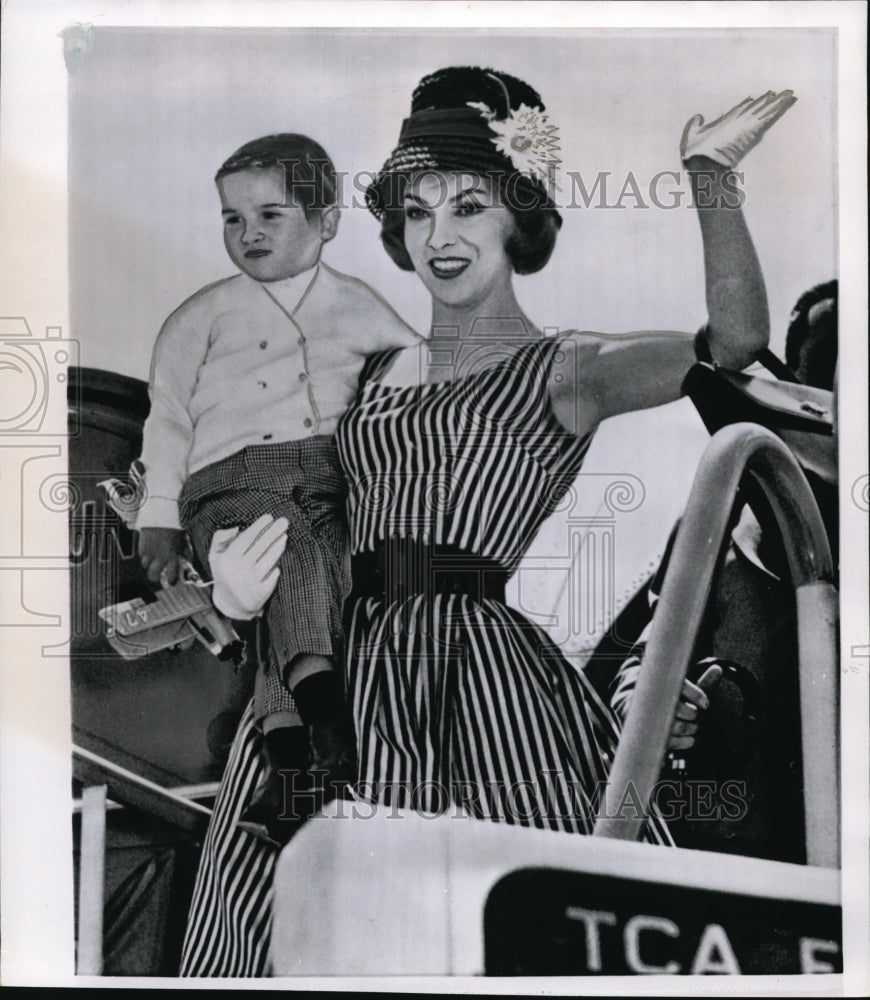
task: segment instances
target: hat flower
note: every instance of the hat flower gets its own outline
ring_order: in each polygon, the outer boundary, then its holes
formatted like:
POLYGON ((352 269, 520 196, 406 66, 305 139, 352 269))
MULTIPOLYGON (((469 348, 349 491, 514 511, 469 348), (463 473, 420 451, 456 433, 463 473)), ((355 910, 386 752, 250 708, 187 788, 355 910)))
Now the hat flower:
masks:
POLYGON ((538 107, 533 108, 521 103, 517 109, 511 109, 507 117, 499 119, 489 106, 481 102, 468 102, 468 106, 480 112, 487 121, 490 128, 495 134, 492 140, 499 152, 509 159, 516 170, 546 184, 550 177, 550 170, 560 164, 559 154, 560 150, 557 126, 549 124, 547 115, 538 107))

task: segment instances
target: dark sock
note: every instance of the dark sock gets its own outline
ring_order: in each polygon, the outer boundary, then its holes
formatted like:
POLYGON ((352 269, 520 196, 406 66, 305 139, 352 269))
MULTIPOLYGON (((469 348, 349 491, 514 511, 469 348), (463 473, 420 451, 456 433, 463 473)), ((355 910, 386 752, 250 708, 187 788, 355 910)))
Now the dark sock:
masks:
POLYGON ((264 734, 265 751, 270 765, 274 770, 292 770, 305 771, 308 767, 308 755, 309 739, 306 727, 301 725, 273 728, 264 734))
POLYGON ((293 687, 292 694, 303 722, 308 726, 334 717, 345 709, 345 698, 342 681, 338 671, 326 670, 306 676, 293 687))

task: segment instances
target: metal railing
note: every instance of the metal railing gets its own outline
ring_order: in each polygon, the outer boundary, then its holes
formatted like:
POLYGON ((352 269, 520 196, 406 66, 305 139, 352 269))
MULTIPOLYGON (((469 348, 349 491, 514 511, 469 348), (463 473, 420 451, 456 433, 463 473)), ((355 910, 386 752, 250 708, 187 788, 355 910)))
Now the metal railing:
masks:
POLYGON ((211 815, 209 808, 184 796, 181 789, 167 789, 81 747, 73 746, 73 774, 84 786, 80 805, 81 819, 81 842, 78 903, 79 923, 76 966, 78 975, 100 975, 103 967, 103 914, 105 890, 105 847, 106 809, 114 802, 137 809, 172 826, 197 839, 204 833, 211 815))
POLYGON ((839 867, 839 832, 837 600, 829 542, 812 492, 793 454, 775 435, 756 424, 740 423, 721 429, 711 440, 701 460, 677 536, 638 679, 594 831, 597 836, 637 841, 646 820, 632 809, 626 817, 613 810, 612 804, 638 800, 648 807, 664 761, 672 721, 711 590, 719 552, 724 541, 738 484, 747 471, 755 477, 770 503, 783 539, 796 596, 806 850, 807 865, 839 867))

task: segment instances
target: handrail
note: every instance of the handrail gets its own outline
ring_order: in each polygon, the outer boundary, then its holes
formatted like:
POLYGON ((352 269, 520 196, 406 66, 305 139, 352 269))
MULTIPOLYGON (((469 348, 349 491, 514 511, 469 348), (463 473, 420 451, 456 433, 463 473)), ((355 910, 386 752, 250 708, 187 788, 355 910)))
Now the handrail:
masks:
POLYGON ((594 835, 636 841, 646 820, 633 809, 621 816, 614 807, 639 800, 646 809, 660 774, 679 696, 711 590, 718 555, 724 541, 737 488, 745 472, 754 474, 770 503, 783 538, 797 600, 799 669, 801 700, 807 864, 836 868, 839 863, 839 823, 839 780, 837 762, 837 682, 836 593, 832 585, 833 569, 829 543, 813 494, 794 456, 774 434, 756 424, 740 423, 723 428, 711 440, 702 457, 675 542, 635 690, 594 829, 594 835))
MULTIPOLYGON (((172 787, 165 789, 171 793, 187 800, 196 801, 200 799, 215 799, 220 786, 218 781, 172 787)), ((81 813, 84 807, 83 798, 74 798, 72 804, 73 816, 81 813)), ((107 812, 125 808, 124 804, 108 798, 105 807, 107 812)))
MULTIPOLYGON (((73 770, 75 777, 85 785, 80 807, 81 815, 81 851, 78 906, 79 928, 77 947, 77 971, 79 975, 101 975, 103 966, 103 915, 105 884, 105 831, 109 792, 114 801, 143 811, 197 838, 204 832, 212 811, 201 804, 179 794, 179 790, 169 790, 84 748, 73 745, 73 770)), ((203 786, 194 786, 191 791, 203 791, 203 786)))
POLYGON ((73 746, 74 775, 88 785, 107 785, 112 800, 144 811, 196 837, 204 832, 212 811, 203 805, 146 779, 92 752, 78 746, 73 746))

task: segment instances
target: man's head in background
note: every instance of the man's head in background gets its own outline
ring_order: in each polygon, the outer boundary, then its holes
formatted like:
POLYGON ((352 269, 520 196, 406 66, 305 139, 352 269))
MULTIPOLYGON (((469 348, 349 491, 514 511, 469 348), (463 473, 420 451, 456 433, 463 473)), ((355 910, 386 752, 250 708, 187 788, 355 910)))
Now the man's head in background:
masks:
POLYGON ((833 391, 838 352, 838 281, 834 279, 811 288, 800 296, 792 312, 786 339, 786 363, 798 379, 804 384, 833 391))

